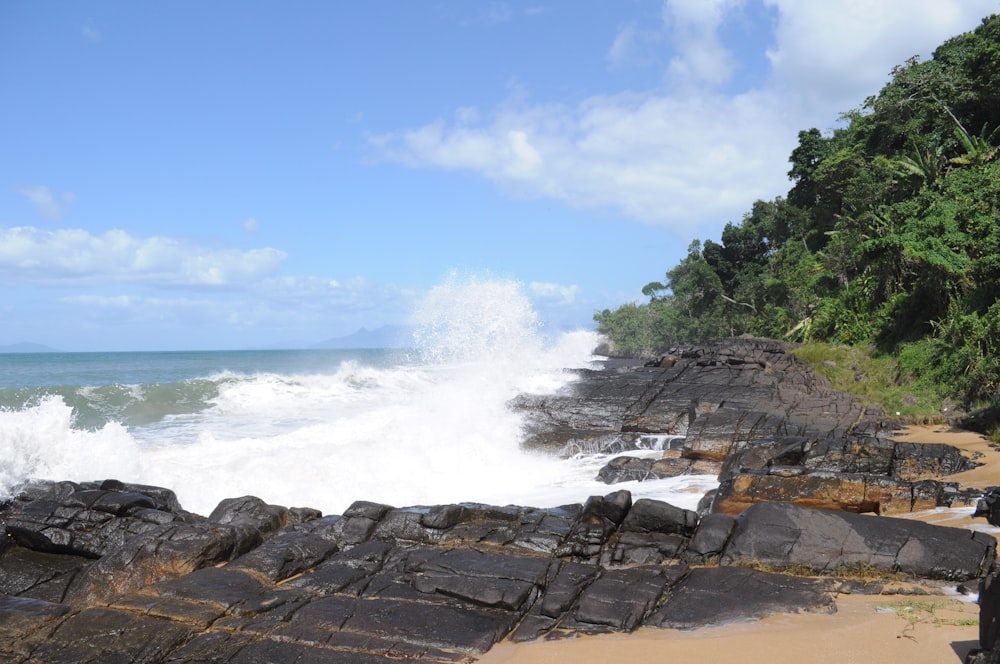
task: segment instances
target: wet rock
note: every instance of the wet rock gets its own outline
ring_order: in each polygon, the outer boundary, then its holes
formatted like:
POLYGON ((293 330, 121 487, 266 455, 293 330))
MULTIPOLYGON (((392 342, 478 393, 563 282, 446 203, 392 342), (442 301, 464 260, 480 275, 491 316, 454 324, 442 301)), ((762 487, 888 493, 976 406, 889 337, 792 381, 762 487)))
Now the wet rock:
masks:
POLYGON ((99 558, 132 536, 157 530, 165 523, 184 523, 191 517, 185 511, 171 512, 159 509, 177 502, 168 498, 174 494, 166 490, 153 491, 152 496, 138 492, 139 485, 122 485, 123 490, 105 490, 98 483, 34 482, 20 488, 14 501, 3 513, 2 522, 8 535, 23 546, 37 551, 99 558))
POLYGON ((192 637, 194 629, 168 620, 141 615, 133 612, 102 608, 88 608, 70 616, 60 623, 48 638, 41 642, 31 652, 31 661, 44 662, 48 664, 100 664, 116 662, 162 662, 170 652, 192 637), (127 644, 127 650, 122 649, 127 644))
POLYGON ((631 504, 631 495, 626 491, 618 491, 606 497, 593 496, 588 499, 564 542, 555 551, 556 555, 562 557, 571 557, 576 560, 597 562, 606 543, 624 519, 631 504))
POLYGON ((31 598, 52 602, 63 602, 68 588, 76 577, 94 563, 91 559, 70 555, 60 555, 35 551, 18 546, 12 546, 0 551, 0 594, 31 598))
POLYGON ((1000 571, 994 569, 981 582, 979 594, 980 615, 979 620, 979 643, 981 652, 966 660, 970 664, 989 664, 1000 661, 1000 571))
POLYGON ((741 567, 694 568, 672 591, 669 600, 646 621, 646 625, 682 629, 691 629, 705 626, 757 620, 776 613, 835 613, 836 607, 833 596, 828 589, 829 584, 818 580, 763 572, 741 567))
POLYGON ((611 460, 600 469, 596 479, 607 484, 611 484, 630 481, 646 481, 673 477, 694 472, 696 461, 691 459, 677 458, 665 458, 655 459, 626 456, 621 456, 611 460))
POLYGON ((674 580, 683 574, 686 569, 657 566, 607 570, 582 592, 571 618, 562 622, 560 627, 577 627, 589 631, 602 631, 601 627, 626 632, 633 631, 653 609, 666 587, 674 580))
POLYGON ((715 508, 731 515, 758 501, 788 500, 805 506, 887 514, 947 505, 961 495, 956 486, 939 481, 943 477, 977 465, 952 446, 892 441, 894 428, 881 408, 865 406, 849 395, 833 390, 828 381, 788 352, 794 345, 766 339, 739 338, 670 351, 677 359, 668 369, 657 366, 617 366, 604 371, 585 371, 560 394, 515 399, 511 406, 523 412, 528 422, 528 445, 571 452, 592 445, 613 449, 615 441, 638 435, 684 435, 680 459, 613 458, 598 474, 602 482, 649 481, 699 470, 718 473, 723 487, 715 508))
POLYGON ((74 580, 67 593, 67 601, 76 604, 95 604, 108 601, 119 595, 127 593, 164 579, 184 575, 206 566, 229 561, 242 550, 241 541, 245 541, 237 529, 229 526, 182 525, 164 526, 131 538, 99 559, 74 580))
POLYGON ((977 502, 973 517, 985 517, 991 525, 1000 526, 1000 487, 992 486, 986 488, 977 502))
MULTIPOLYGON (((693 627, 785 611, 826 610, 831 589, 848 587, 831 576, 830 584, 745 570, 742 564, 799 565, 822 562, 823 572, 835 575, 841 567, 865 563, 929 578, 973 578, 992 561, 994 540, 989 536, 894 519, 841 515, 780 505, 756 504, 737 518, 696 513, 620 491, 575 505, 545 509, 471 504, 404 508, 357 502, 344 514, 290 522, 270 532, 285 511, 255 500, 232 500, 217 519, 172 523, 133 537, 96 560, 32 550, 9 542, 1 551, 4 591, 19 597, 0 596, 0 659, 20 664, 44 662, 337 661, 387 663, 392 661, 469 662, 503 638, 524 640, 586 632, 628 632, 640 626, 693 627), (686 564, 718 560, 724 566, 691 570, 686 564)), ((64 502, 78 490, 60 485, 55 498, 64 502)), ((53 502, 53 494, 40 491, 37 500, 53 502)), ((24 504, 8 508, 23 513, 24 504)))
POLYGON ((893 514, 931 509, 940 506, 948 506, 953 495, 947 488, 957 489, 957 485, 930 480, 919 482, 905 482, 882 476, 857 473, 826 473, 792 474, 754 471, 737 474, 721 483, 714 499, 712 511, 735 516, 752 505, 764 502, 787 502, 804 507, 860 513, 893 514))

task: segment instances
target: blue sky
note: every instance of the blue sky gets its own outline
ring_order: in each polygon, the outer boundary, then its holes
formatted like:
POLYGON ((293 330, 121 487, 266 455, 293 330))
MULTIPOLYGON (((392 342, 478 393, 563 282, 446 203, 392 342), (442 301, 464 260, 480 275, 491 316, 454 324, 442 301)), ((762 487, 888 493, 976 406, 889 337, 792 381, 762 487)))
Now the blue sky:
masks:
POLYGON ((405 324, 428 291, 450 278, 517 280, 546 330, 590 328, 593 312, 642 298, 640 289, 679 261, 692 239, 717 238, 726 222, 738 222, 755 201, 787 193, 787 160, 800 129, 834 127, 839 113, 857 107, 887 81, 890 69, 912 55, 928 57, 935 46, 1000 9, 1000 0, 742 0, 540 0, 528 2, 377 0, 362 2, 179 1, 158 3, 8 0, 0 5, 0 284, 0 345, 29 340, 68 350, 212 349, 258 347, 291 340, 309 343, 387 324, 405 324))

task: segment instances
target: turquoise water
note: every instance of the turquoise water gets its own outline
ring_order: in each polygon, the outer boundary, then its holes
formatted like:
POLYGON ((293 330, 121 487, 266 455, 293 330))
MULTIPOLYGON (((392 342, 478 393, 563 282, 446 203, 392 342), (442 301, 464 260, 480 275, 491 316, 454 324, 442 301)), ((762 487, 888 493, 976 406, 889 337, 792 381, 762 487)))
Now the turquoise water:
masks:
POLYGON ((73 422, 78 427, 93 428, 115 421, 128 426, 154 424, 167 416, 199 412, 211 406, 224 386, 266 375, 293 377, 335 372, 345 361, 375 368, 403 367, 419 364, 420 353, 412 350, 386 349, 319 350, 276 350, 70 353, 22 353, 0 354, 0 409, 17 410, 36 405, 47 396, 58 396, 74 411, 73 422))
POLYGON ((291 350, 196 352, 45 353, 0 355, 0 500, 16 491, 19 483, 32 478, 83 481, 110 479, 170 487, 187 510, 208 515, 222 499, 251 494, 278 505, 311 507, 337 515, 358 499, 403 506, 466 502, 552 506, 577 502, 624 487, 636 497, 659 497, 682 507, 694 507, 715 479, 691 475, 669 481, 607 486, 594 479, 605 459, 597 455, 566 457, 536 454, 522 448, 522 416, 506 406, 518 393, 549 394, 567 387, 577 375, 566 369, 593 366, 597 336, 590 330, 543 336, 528 302, 513 284, 491 282, 438 287, 417 315, 419 350, 291 350))

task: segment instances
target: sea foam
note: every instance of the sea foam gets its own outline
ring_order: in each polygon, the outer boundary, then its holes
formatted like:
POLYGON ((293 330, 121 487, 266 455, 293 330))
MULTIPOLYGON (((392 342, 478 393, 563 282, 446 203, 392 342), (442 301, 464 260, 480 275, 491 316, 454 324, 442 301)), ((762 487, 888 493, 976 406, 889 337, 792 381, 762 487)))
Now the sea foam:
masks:
POLYGON ((521 416, 506 405, 518 393, 553 393, 576 379, 567 369, 591 365, 598 340, 592 330, 546 335, 519 284, 511 281, 454 278, 433 289, 414 315, 419 351, 377 364, 357 357, 307 371, 220 373, 202 376, 213 389, 202 389, 203 405, 169 412, 153 422, 124 426, 116 422, 82 429, 62 397, 53 395, 22 409, 0 411, 0 495, 27 478, 95 480, 110 478, 174 488, 184 508, 206 515, 224 498, 252 494, 274 504, 315 507, 326 513, 341 513, 356 499, 401 506, 465 502, 554 506, 623 488, 692 508, 704 492, 715 485, 714 477, 687 477, 671 481, 631 483, 609 487, 593 479, 604 458, 585 454, 567 460, 522 449, 521 416))

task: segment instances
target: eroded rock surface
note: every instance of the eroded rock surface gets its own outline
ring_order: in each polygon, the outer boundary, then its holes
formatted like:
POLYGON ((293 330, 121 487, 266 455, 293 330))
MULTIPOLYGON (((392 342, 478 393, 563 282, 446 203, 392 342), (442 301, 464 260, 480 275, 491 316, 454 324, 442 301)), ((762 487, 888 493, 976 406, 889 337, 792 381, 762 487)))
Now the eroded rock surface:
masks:
POLYGON ((718 475, 721 485, 711 509, 735 516, 754 503, 776 501, 823 509, 892 514, 966 503, 978 497, 941 478, 975 467, 977 463, 949 445, 904 443, 892 440, 894 426, 881 408, 865 406, 849 395, 833 390, 828 381, 789 353, 794 345, 771 340, 742 338, 671 350, 670 361, 644 366, 618 361, 601 370, 579 371, 580 379, 553 396, 521 395, 511 405, 526 414, 528 435, 526 444, 566 455, 579 451, 615 453, 628 449, 630 442, 652 436, 675 436, 674 450, 661 458, 622 456, 612 459, 597 475, 604 482, 649 481, 690 473, 718 475))
POLYGON ((587 632, 628 632, 641 626, 689 628, 757 618, 777 612, 832 611, 837 567, 855 562, 920 579, 969 579, 984 574, 993 560, 996 542, 990 536, 903 520, 819 512, 787 505, 756 505, 737 518, 719 514, 705 516, 651 499, 633 500, 626 490, 589 498, 585 503, 549 509, 471 504, 400 508, 358 501, 342 515, 321 517, 315 510, 291 510, 248 497, 223 501, 208 519, 190 515, 177 506, 136 498, 136 486, 101 489, 101 505, 118 505, 110 519, 89 517, 97 501, 82 500, 79 493, 94 491, 92 483, 34 483, 0 511, 6 535, 0 550, 0 660, 23 664, 122 662, 386 662, 410 659, 431 662, 470 662, 501 639, 527 640, 587 632), (57 524, 72 527, 72 542, 103 542, 101 556, 83 556, 55 531, 57 524), (821 576, 792 576, 747 568, 748 564, 773 568, 813 566, 821 576), (132 526, 151 508, 170 516, 152 528, 132 526))

